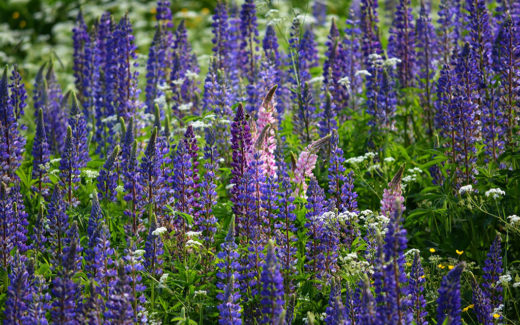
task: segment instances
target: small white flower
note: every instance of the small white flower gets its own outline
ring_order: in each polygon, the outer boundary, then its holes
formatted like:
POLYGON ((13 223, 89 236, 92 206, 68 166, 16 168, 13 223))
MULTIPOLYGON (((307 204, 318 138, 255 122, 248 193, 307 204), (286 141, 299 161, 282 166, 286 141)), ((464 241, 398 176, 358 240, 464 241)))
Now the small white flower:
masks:
POLYGON ((135 256, 143 256, 145 254, 145 250, 139 249, 137 250, 135 250, 134 253, 135 256))
POLYGON ((386 60, 385 59, 384 66, 395 68, 393 67, 397 66, 395 65, 401 62, 401 60, 397 58, 390 58, 386 60))
POLYGON ((371 76, 371 73, 369 71, 365 70, 358 70, 357 72, 356 70, 355 76, 371 76))
POLYGON ((386 162, 390 162, 388 163, 393 162, 395 161, 395 158, 391 157, 388 157, 384 158, 385 163, 386 162))
POLYGON ((515 288, 519 288, 520 286, 520 282, 515 282, 512 286, 515 288))
POLYGON ((505 284, 509 283, 512 279, 511 275, 510 274, 506 274, 501 276, 500 275, 498 282, 498 283, 505 284))
POLYGON ((177 86, 179 86, 183 84, 184 83, 184 79, 182 78, 180 79, 172 80, 171 83, 177 86))
POLYGON ((82 173, 86 178, 91 179, 97 178, 99 174, 98 171, 94 170, 90 170, 88 168, 87 170, 83 170, 82 173))
POLYGON ((381 167, 379 163, 377 163, 373 165, 372 164, 369 168, 368 166, 368 171, 374 171, 380 169, 381 167))
POLYGON ((519 223, 520 223, 520 217, 516 215, 512 215, 507 217, 508 218, 510 223, 513 225, 519 223))
POLYGON ((194 294, 195 296, 202 295, 206 295, 207 293, 207 291, 205 290, 196 290, 195 292, 194 290, 194 294))
POLYGON ((353 157, 346 160, 347 163, 352 164, 357 164, 361 163, 365 160, 365 156, 359 156, 357 157, 353 157))
POLYGON ((198 74, 190 70, 187 70, 185 74, 188 79, 192 80, 196 80, 198 78, 198 74))
POLYGON ((377 155, 373 152, 368 152, 366 153, 365 154, 365 158, 371 159, 375 157, 377 155))
POLYGON ((124 186, 120 185, 118 185, 115 189, 115 191, 119 193, 123 193, 124 191, 124 186))
POLYGON ((490 196, 494 199, 497 199, 505 195, 506 193, 502 190, 499 188, 493 188, 485 192, 485 196, 487 197, 491 197, 490 196))
POLYGON ((415 174, 411 175, 408 175, 402 178, 402 182, 404 183, 408 183, 416 181, 417 179, 415 174))
POLYGON ((467 192, 473 192, 473 188, 471 184, 470 184, 460 187, 459 191, 459 195, 460 193, 461 195, 467 192))
POLYGON ((191 109, 193 105, 194 104, 190 102, 188 103, 187 103, 179 105, 178 109, 181 111, 186 111, 191 109))
POLYGON ((350 80, 348 76, 346 76, 338 80, 338 83, 343 86, 348 88, 349 86, 350 88, 350 80))
POLYGON ((191 239, 186 242, 186 247, 197 247, 202 245, 203 244, 198 241, 192 240, 191 239))
POLYGON ((373 211, 368 209, 364 210, 359 213, 366 216, 372 215, 373 213, 373 211))
POLYGON ((165 283, 167 279, 169 274, 167 273, 163 273, 160 278, 159 282, 161 283, 159 284, 163 284, 165 283))
POLYGON ((225 186, 227 187, 224 187, 228 190, 234 187, 235 185, 236 184, 232 183, 225 186))
POLYGON ((56 158, 49 161, 51 162, 49 163, 53 164, 57 163, 61 161, 61 158, 56 158))
POLYGON ((199 231, 188 231, 187 233, 186 231, 186 236, 189 237, 198 237, 203 233, 199 231))
POLYGON ((194 129, 203 128, 207 126, 207 124, 202 121, 198 120, 200 121, 195 121, 191 123, 191 125, 194 129))
POLYGON ((161 234, 166 232, 168 230, 164 227, 160 227, 156 229, 152 232, 152 235, 157 236, 161 235, 161 234))

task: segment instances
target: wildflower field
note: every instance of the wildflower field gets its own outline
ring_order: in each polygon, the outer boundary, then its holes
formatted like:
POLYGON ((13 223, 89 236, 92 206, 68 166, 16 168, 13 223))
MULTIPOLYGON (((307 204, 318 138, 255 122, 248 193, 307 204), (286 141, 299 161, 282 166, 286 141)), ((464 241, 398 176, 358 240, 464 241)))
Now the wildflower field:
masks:
POLYGON ((397 0, 307 1, 255 0, 181 1, 65 1, 18 0, 0 4, 0 315, 3 324, 420 324, 520 324, 520 2, 513 0, 397 0))

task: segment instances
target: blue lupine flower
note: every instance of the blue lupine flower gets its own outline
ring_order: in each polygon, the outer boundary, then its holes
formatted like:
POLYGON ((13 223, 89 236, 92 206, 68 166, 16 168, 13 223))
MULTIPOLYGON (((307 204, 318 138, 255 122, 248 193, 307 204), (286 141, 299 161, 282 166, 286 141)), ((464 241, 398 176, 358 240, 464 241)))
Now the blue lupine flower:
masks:
POLYGON ((284 297, 284 289, 283 285, 284 281, 280 270, 280 266, 276 257, 273 241, 270 241, 267 250, 267 254, 261 277, 261 284, 262 288, 261 295, 261 304, 263 305, 262 312, 263 317, 259 320, 261 324, 275 324, 281 321, 280 319, 283 315, 283 310, 285 302, 284 297))
POLYGON ((145 243, 144 266, 153 277, 157 278, 161 276, 163 272, 162 267, 162 260, 161 256, 164 252, 163 247, 162 238, 158 235, 154 233, 157 227, 155 220, 153 220, 149 228, 149 232, 145 243))
MULTIPOLYGON (((15 117, 17 121, 24 115, 24 110, 27 105, 26 101, 27 99, 27 93, 21 76, 16 65, 12 69, 9 86, 10 91, 9 104, 14 113, 15 117)), ((23 129, 23 124, 19 126, 23 129)))
POLYGON ((400 0, 396 8, 388 42, 388 56, 397 58, 401 61, 397 63, 397 73, 399 82, 399 86, 401 89, 413 86, 415 71, 415 53, 414 28, 411 4, 410 5, 410 0, 400 0))
POLYGON ((99 192, 98 194, 100 199, 105 199, 109 201, 114 201, 116 198, 116 188, 118 184, 119 174, 118 165, 120 149, 118 144, 107 158, 105 162, 99 172, 99 176, 97 178, 97 187, 99 192))
POLYGON ((63 255, 63 249, 65 245, 64 241, 66 233, 69 228, 69 223, 68 216, 66 212, 66 205, 63 200, 61 191, 58 186, 55 186, 53 191, 52 196, 47 208, 47 217, 49 226, 47 229, 47 239, 50 243, 50 248, 49 253, 56 261, 56 266, 61 264, 59 260, 63 255))
POLYGON ((36 122, 36 133, 34 138, 32 154, 33 156, 33 168, 32 175, 33 179, 37 179, 38 183, 37 187, 39 195, 46 194, 43 192, 45 184, 49 183, 47 165, 50 160, 50 153, 45 128, 42 109, 39 110, 38 118, 36 122))
POLYGON ((331 290, 330 292, 328 305, 326 309, 326 316, 324 320, 327 325, 344 324, 348 324, 347 312, 344 305, 342 300, 341 289, 341 282, 338 280, 334 280, 331 285, 331 290))
POLYGON ((30 302, 32 301, 33 289, 30 282, 31 275, 28 270, 26 257, 22 255, 22 257, 17 250, 14 255, 12 266, 8 276, 9 280, 9 285, 7 288, 7 297, 5 302, 4 323, 7 324, 20 324, 23 322, 27 322, 31 319, 28 316, 30 302))
POLYGON ((423 294, 424 290, 425 277, 423 268, 421 264, 420 256, 417 252, 414 256, 410 273, 409 280, 409 288, 408 290, 411 295, 411 305, 413 316, 413 321, 418 325, 425 325, 428 323, 426 319, 427 315, 426 306, 426 301, 423 294))
POLYGON ((499 307, 503 300, 503 288, 501 283, 499 283, 499 278, 503 271, 502 263, 501 238, 497 235, 491 246, 484 264, 483 270, 484 272, 483 277, 484 281, 482 285, 485 293, 488 298, 489 299, 493 310, 499 307))
POLYGON ((465 265, 461 263, 451 270, 447 275, 443 277, 439 291, 439 296, 437 300, 438 307, 437 308, 437 324, 443 324, 446 320, 448 324, 458 325, 462 325, 461 314, 461 305, 460 282, 460 277, 465 265))
POLYGON ((76 187, 75 183, 79 182, 79 176, 80 174, 78 157, 77 157, 74 145, 74 140, 72 136, 72 130, 70 126, 67 129, 65 142, 65 146, 63 152, 60 162, 60 183, 62 187, 66 190, 67 200, 68 204, 71 205, 73 200, 73 192, 76 187))

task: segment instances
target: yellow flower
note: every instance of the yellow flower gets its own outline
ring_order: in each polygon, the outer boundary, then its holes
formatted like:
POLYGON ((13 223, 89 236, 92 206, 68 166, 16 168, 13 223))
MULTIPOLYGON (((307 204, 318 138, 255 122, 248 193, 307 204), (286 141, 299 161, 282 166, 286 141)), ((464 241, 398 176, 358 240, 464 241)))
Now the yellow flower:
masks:
POLYGON ((445 268, 445 266, 441 264, 438 264, 438 268, 443 269, 445 268))
POLYGON ((463 311, 461 312, 466 312, 470 309, 471 309, 475 306, 472 304, 470 305, 469 305, 461 310, 463 311))
POLYGON ((465 252, 463 250, 459 251, 460 250, 456 250, 456 252, 459 256, 463 254, 465 252))
POLYGON ((429 249, 430 253, 434 253, 437 251, 433 248, 431 248, 429 249))
POLYGON ((493 313, 493 317, 496 319, 499 319, 501 316, 499 314, 495 313, 494 315, 493 313))
POLYGON ((17 11, 15 11, 14 13, 13 11, 12 18, 16 20, 17 19, 20 17, 20 13, 17 11))
POLYGON ((413 266, 412 265, 412 263, 408 262, 405 264, 409 267, 413 266))
POLYGON ((451 270, 455 267, 453 265, 448 265, 449 270, 451 270))
POLYGON ((425 275, 420 276, 421 279, 424 279, 425 277, 425 275))

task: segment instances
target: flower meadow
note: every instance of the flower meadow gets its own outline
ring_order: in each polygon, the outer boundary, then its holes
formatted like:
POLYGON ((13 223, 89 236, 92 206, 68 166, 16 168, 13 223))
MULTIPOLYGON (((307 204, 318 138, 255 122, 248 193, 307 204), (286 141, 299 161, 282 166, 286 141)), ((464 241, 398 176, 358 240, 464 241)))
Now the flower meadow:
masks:
POLYGON ((153 32, 145 33, 128 13, 78 9, 71 32, 70 57, 43 59, 35 72, 22 63, 5 65, 0 77, 0 296, 3 324, 440 324, 517 324, 520 320, 520 114, 520 2, 503 0, 378 1, 373 0, 346 1, 344 10, 323 0, 294 5, 288 1, 215 1, 205 21, 195 12, 178 14, 169 0, 158 0, 152 10, 153 32))

